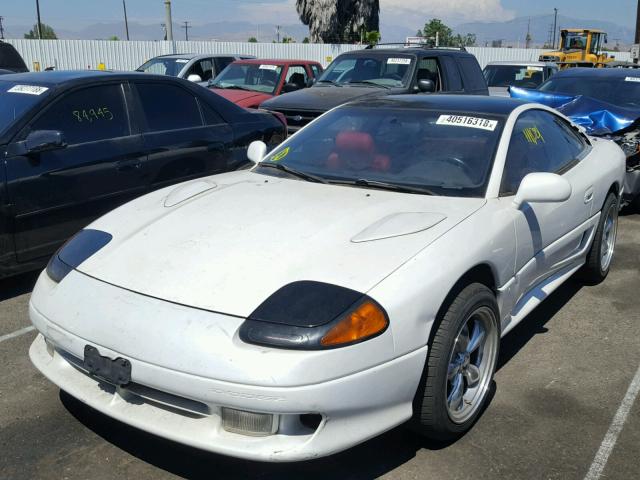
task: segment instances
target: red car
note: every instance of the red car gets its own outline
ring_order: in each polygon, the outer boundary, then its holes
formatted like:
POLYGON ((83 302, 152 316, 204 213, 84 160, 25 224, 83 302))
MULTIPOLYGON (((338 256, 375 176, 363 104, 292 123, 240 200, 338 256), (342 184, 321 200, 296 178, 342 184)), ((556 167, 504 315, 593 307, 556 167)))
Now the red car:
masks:
POLYGON ((318 62, 303 60, 280 60, 249 59, 235 61, 229 65, 214 79, 208 85, 214 92, 242 107, 249 108, 256 108, 264 101, 275 96, 308 87, 311 80, 319 76, 323 70, 322 66, 318 62))

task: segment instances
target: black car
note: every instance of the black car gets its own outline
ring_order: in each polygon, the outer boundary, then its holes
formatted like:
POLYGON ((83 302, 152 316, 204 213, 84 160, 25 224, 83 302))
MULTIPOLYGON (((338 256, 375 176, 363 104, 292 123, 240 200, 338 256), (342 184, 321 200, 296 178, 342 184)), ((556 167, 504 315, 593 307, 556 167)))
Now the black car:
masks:
POLYGON ((186 80, 139 73, 84 72, 49 72, 18 74, 0 76, 0 209, 0 277, 40 267, 62 242, 97 217, 135 197, 155 189, 194 178, 241 168, 250 164, 246 158, 246 149, 251 141, 261 140, 275 146, 286 135, 284 124, 270 113, 242 109, 212 92, 186 80))
POLYGON ((389 95, 424 93, 449 93, 479 95, 489 95, 488 88, 481 69, 475 57, 462 49, 429 48, 414 47, 410 48, 369 48, 340 55, 334 60, 311 88, 300 90, 267 100, 261 104, 261 108, 282 113, 286 118, 290 132, 294 132, 328 110, 356 98, 377 97, 389 95))
POLYGON ((24 61, 13 45, 2 41, 0 41, 0 69, 10 71, 16 73, 21 73, 28 72, 28 69, 24 61))

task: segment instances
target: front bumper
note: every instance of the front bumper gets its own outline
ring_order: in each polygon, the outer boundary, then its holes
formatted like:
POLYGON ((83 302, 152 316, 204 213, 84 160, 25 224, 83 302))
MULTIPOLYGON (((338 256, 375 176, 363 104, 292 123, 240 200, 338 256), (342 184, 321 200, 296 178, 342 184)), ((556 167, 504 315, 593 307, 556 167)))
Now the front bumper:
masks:
MULTIPOLYGON (((412 402, 427 353, 426 347, 368 369, 317 383, 285 386, 236 383, 173 369, 105 347, 98 341, 76 335, 45 316, 32 301, 30 311, 32 322, 40 332, 30 349, 30 357, 34 365, 48 378, 62 389, 93 408, 116 419, 156 435, 194 447, 225 455, 260 461, 297 461, 329 455, 362 442, 402 423, 412 415, 412 402), (86 344, 96 346, 101 354, 112 358, 125 357, 131 361, 133 384, 126 388, 115 387, 88 375, 82 368, 81 352, 86 344), (279 427, 275 434, 259 437, 228 432, 221 427, 221 407, 278 415, 279 427), (323 419, 317 427, 304 426, 299 419, 303 414, 319 414, 323 419)), ((177 306, 167 305, 174 313, 177 306)), ((151 298, 150 302, 162 302, 151 298)), ((136 295, 131 292, 122 295, 136 295)))

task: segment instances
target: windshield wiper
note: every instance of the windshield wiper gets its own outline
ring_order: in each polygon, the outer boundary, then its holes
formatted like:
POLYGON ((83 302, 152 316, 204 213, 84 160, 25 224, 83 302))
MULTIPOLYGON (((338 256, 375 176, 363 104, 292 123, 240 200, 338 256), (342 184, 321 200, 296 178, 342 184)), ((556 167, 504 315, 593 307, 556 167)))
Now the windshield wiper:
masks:
POLYGON ((257 165, 260 167, 274 168, 289 174, 305 180, 324 184, 328 183, 327 180, 317 176, 293 169, 283 164, 277 163, 264 162, 257 165))
POLYGON ((326 80, 319 80, 315 83, 328 83, 335 86, 341 87, 344 86, 340 84, 333 80, 328 80, 324 79, 326 80))
POLYGON ((361 81, 350 81, 347 83, 352 84, 362 84, 371 85, 383 88, 388 89, 392 88, 389 86, 383 85, 373 81, 369 80, 363 80, 361 81))
POLYGON ((404 193, 414 193, 428 195, 437 195, 432 191, 423 187, 403 185, 372 180, 362 179, 343 181, 332 181, 328 183, 335 184, 351 185, 368 188, 373 188, 404 193))

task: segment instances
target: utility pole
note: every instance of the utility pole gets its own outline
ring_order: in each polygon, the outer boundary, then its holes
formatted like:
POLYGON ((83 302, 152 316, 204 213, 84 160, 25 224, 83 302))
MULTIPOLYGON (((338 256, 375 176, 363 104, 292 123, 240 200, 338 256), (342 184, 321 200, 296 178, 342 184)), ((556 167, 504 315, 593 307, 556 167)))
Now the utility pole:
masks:
POLYGON ((277 43, 280 43, 280 27, 281 29, 280 25, 278 25, 276 26, 277 38, 277 43))
POLYGON ((125 25, 126 36, 126 40, 130 40, 129 35, 128 23, 126 5, 125 0, 123 0, 124 19, 125 25))
POLYGON ((532 38, 530 34, 530 17, 528 20, 527 35, 526 33, 525 44, 525 48, 529 50, 530 46, 532 38))
POLYGON ((181 27, 185 29, 185 41, 188 41, 188 29, 190 28, 189 23, 188 21, 183 21, 184 25, 181 27))
POLYGON ((0 16, 0 39, 4 39, 4 33, 3 22, 3 18, 4 17, 0 16))
POLYGON ((166 40, 171 41, 173 41, 172 25, 171 8, 171 1, 169 0, 164 0, 166 21, 165 23, 166 27, 166 40))
POLYGON ((553 34, 553 43, 552 48, 556 48, 556 41, 557 27, 557 23, 558 9, 556 8, 554 8, 554 15, 553 34))
POLYGON ((37 18, 37 25, 38 39, 42 40, 42 30, 40 13, 39 0, 36 0, 37 18))
POLYGON ((640 43, 640 0, 638 0, 637 15, 636 27, 635 38, 635 42, 633 42, 637 44, 640 43))

